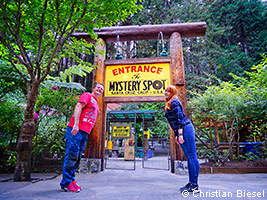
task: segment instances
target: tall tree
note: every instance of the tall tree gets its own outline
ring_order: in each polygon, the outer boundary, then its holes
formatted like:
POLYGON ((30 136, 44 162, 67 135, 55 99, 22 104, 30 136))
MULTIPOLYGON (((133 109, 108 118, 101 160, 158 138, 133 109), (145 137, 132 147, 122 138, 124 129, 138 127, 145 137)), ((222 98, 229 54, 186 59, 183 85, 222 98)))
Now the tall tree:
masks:
POLYGON ((73 58, 78 64, 68 71, 69 75, 72 73, 82 74, 92 70, 92 65, 83 61, 76 55, 80 54, 90 54, 93 45, 83 40, 78 41, 70 38, 74 31, 87 31, 95 40, 94 28, 100 28, 106 26, 110 26, 119 20, 123 20, 131 14, 136 12, 139 8, 136 4, 137 0, 118 0, 114 1, 106 0, 33 0, 29 1, 23 0, 15 1, 5 0, 1 0, 0 5, 0 47, 1 51, 0 58, 8 61, 16 70, 24 80, 27 87, 27 103, 24 114, 24 122, 21 128, 17 149, 18 154, 14 178, 15 181, 27 181, 31 180, 31 163, 32 141, 35 129, 34 116, 34 109, 40 84, 46 79, 50 72, 58 63, 61 57, 73 58), (16 66, 19 62, 27 72, 27 76, 16 66))
MULTIPOLYGON (((205 73, 214 74, 223 80, 229 80, 233 78, 229 74, 230 72, 243 77, 245 70, 250 70, 251 66, 261 60, 261 54, 266 53, 267 49, 267 37, 264 36, 267 34, 267 13, 266 5, 259 0, 176 0, 162 1, 148 0, 143 3, 144 9, 137 14, 133 15, 131 21, 135 24, 179 23, 195 22, 202 21, 207 22, 207 31, 205 37, 195 38, 183 38, 184 56, 184 61, 186 73, 186 78, 193 80, 199 79, 205 73)), ((156 43, 149 41, 143 41, 136 45, 138 49, 137 52, 139 57, 155 56, 156 43)), ((195 88, 196 84, 189 88, 195 88)), ((192 81, 189 82, 191 86, 192 81)))
POLYGON ((259 0, 216 0, 212 6, 210 11, 217 26, 224 27, 228 27, 221 36, 217 37, 218 44, 224 49, 228 51, 226 55, 217 60, 216 63, 219 67, 218 72, 219 77, 225 80, 230 79, 229 73, 233 73, 242 76, 245 70, 249 70, 252 65, 258 62, 262 59, 261 54, 267 54, 267 40, 266 36, 267 32, 267 10, 266 4, 264 4, 259 0))

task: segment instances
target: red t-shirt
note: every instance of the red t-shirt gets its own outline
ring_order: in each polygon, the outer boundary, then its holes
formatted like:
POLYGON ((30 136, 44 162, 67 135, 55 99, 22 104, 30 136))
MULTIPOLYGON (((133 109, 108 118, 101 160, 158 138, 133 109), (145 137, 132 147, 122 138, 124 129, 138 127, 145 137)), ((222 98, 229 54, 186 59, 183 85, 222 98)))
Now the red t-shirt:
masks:
MULTIPOLYGON (((97 117, 99 113, 99 109, 96 98, 91 94, 86 92, 81 95, 78 101, 78 102, 86 104, 81 113, 79 124, 79 129, 84 131, 90 134, 91 131, 95 123, 97 117)), ((73 115, 68 125, 69 127, 73 127, 74 125, 74 115, 73 115)))

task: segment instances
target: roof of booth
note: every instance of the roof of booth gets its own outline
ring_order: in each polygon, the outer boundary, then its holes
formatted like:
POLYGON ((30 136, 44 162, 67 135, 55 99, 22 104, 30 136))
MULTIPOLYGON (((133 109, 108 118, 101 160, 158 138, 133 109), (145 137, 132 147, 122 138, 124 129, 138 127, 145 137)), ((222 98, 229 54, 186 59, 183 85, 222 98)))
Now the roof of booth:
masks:
POLYGON ((135 110, 131 111, 127 110, 129 111, 107 111, 107 120, 109 120, 111 122, 135 122, 135 117, 137 122, 143 121, 146 122, 151 122, 155 121, 155 111, 153 110, 135 110))

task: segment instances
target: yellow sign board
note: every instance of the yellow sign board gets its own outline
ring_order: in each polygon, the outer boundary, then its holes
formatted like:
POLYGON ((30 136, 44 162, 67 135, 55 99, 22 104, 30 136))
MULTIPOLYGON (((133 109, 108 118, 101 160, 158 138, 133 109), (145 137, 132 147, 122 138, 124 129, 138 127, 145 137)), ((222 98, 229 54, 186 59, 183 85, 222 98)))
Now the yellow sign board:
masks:
POLYGON ((144 131, 144 135, 147 135, 147 139, 150 139, 150 131, 148 130, 146 131, 144 131))
POLYGON ((112 137, 115 138, 130 138, 131 136, 131 125, 129 124, 121 124, 119 125, 113 125, 112 128, 112 137))
POLYGON ((108 97, 143 96, 164 96, 165 89, 170 83, 170 63, 150 63, 146 64, 141 64, 119 65, 106 65, 105 90, 105 96, 108 97))

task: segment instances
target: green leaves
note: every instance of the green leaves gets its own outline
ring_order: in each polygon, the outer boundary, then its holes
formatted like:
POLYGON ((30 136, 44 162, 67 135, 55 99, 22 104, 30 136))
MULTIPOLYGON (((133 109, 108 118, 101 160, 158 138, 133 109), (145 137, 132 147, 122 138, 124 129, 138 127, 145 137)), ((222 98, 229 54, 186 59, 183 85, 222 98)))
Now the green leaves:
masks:
MULTIPOLYGON (((84 40, 67 42, 74 31, 81 31, 88 32, 95 40, 96 38, 93 29, 113 25, 119 20, 124 20, 131 14, 136 12, 140 9, 135 0, 118 1, 102 0, 82 1, 84 0, 59 0, 57 1, 37 0, 19 2, 15 1, 1 1, 0 6, 0 34, 1 44, 2 56, 8 53, 14 62, 20 62, 26 66, 32 79, 39 77, 43 79, 47 76, 50 69, 56 65, 60 57, 72 57, 77 65, 85 72, 91 72, 84 66, 93 67, 81 60, 77 55, 82 50, 84 54, 89 54, 93 52, 93 45, 84 40)), ((73 72, 77 75, 77 70, 68 70, 68 73, 73 72)), ((83 72, 78 75, 85 75, 83 72)))
POLYGON ((194 121, 201 123, 203 123, 203 120, 208 118, 210 119, 217 120, 230 121, 234 120, 239 123, 239 127, 244 123, 247 118, 256 119, 257 121, 264 120, 266 124, 267 114, 267 106, 266 102, 267 96, 267 60, 265 55, 264 58, 260 64, 252 68, 256 70, 252 72, 246 72, 248 76, 247 78, 237 76, 232 74, 234 81, 232 82, 220 82, 218 86, 213 86, 207 87, 207 89, 204 93, 197 96, 190 101, 190 107, 194 121))

